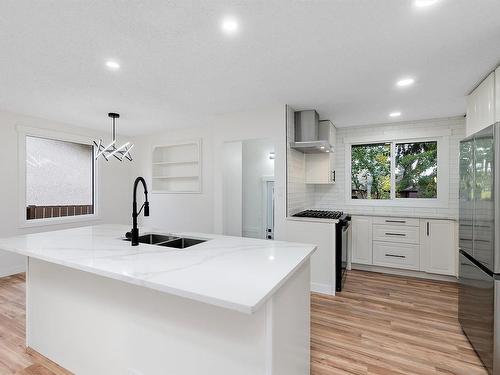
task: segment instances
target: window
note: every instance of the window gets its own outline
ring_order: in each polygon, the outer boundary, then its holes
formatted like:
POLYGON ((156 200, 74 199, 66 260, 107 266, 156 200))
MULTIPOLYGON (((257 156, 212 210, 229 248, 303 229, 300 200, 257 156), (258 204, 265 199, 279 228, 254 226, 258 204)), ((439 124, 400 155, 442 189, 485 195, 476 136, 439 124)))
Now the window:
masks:
POLYGON ((417 142, 395 142, 351 145, 351 199, 385 200, 404 199, 438 199, 438 141, 421 141, 417 142))
POLYGON ((25 196, 26 220, 42 219, 75 216, 94 214, 95 209, 94 202, 94 167, 93 146, 86 144, 26 135, 25 140, 25 196))
POLYGON ((353 145, 351 151, 351 163, 352 199, 390 199, 390 188, 391 173, 390 168, 391 164, 390 159, 391 149, 389 144, 382 143, 378 144, 353 145))
POLYGON ((437 198, 437 142, 396 143, 395 148, 395 170, 396 198, 437 198))

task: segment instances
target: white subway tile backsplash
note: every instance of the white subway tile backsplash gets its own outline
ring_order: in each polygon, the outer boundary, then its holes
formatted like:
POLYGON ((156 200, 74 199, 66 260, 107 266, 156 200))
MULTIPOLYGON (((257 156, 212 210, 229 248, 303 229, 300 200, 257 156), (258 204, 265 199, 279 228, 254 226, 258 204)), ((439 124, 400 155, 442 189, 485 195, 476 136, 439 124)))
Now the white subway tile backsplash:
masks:
POLYGON ((458 218, 459 141, 465 137, 465 121, 463 117, 438 119, 392 124, 344 128, 337 128, 336 163, 337 184, 333 185, 305 185, 305 164, 303 154, 294 150, 289 150, 289 179, 288 184, 289 192, 288 201, 289 212, 293 213, 304 209, 311 208, 331 210, 342 210, 352 214, 361 213, 401 215, 415 215, 458 218), (449 198, 447 207, 389 207, 349 205, 345 199, 345 151, 344 138, 348 138, 378 136, 383 132, 405 139, 405 134, 419 132, 424 137, 437 130, 449 134, 449 198))

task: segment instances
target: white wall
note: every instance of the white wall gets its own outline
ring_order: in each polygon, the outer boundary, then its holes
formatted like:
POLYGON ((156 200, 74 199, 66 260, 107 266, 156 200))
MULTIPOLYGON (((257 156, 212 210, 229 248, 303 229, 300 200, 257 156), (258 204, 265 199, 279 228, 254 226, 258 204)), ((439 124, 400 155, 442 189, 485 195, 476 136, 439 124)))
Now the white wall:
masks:
POLYGON ((160 134, 144 136, 134 140, 140 151, 136 151, 136 162, 132 177, 140 175, 145 177, 149 186, 151 182, 151 152, 153 145, 169 144, 187 140, 202 139, 202 194, 152 194, 150 199, 151 213, 150 218, 141 218, 143 224, 168 231, 194 231, 210 233, 223 233, 224 223, 224 189, 223 185, 224 165, 224 144, 228 142, 267 138, 275 145, 276 157, 275 161, 276 191, 276 217, 275 230, 278 237, 280 222, 284 221, 284 206, 285 146, 284 109, 282 105, 251 111, 226 114, 209 117, 203 126, 166 131, 160 134))
POLYGON ((273 141, 269 139, 258 139, 256 140, 247 140, 242 143, 242 212, 242 226, 243 236, 257 238, 265 238, 264 227, 265 203, 264 186, 265 182, 264 177, 274 177, 274 159, 269 158, 270 152, 274 152, 275 147, 273 141))
MULTIPOLYGON (((15 126, 21 126, 54 130, 74 134, 109 138, 109 133, 101 134, 77 127, 37 118, 6 112, 0 112, 0 137, 2 144, 0 151, 0 172, 2 179, 0 186, 0 237, 5 237, 34 232, 47 231, 104 222, 124 223, 130 221, 131 203, 129 182, 130 182, 129 174, 130 166, 125 163, 99 161, 99 174, 98 189, 100 218, 96 221, 28 228, 20 228, 20 224, 18 201, 19 186, 18 181, 18 134, 15 126)), ((16 255, 0 251, 0 276, 19 272, 24 270, 24 258, 16 255)))
POLYGON ((224 217, 223 228, 223 234, 234 236, 242 236, 243 220, 243 168, 243 142, 239 141, 229 142, 224 144, 223 173, 223 187, 224 191, 223 212, 224 217))
POLYGON ((436 119, 358 127, 344 128, 339 128, 337 132, 336 159, 336 185, 319 185, 315 186, 314 201, 315 208, 341 210, 353 214, 358 213, 395 214, 403 216, 407 214, 447 218, 458 218, 459 146, 459 141, 465 137, 465 121, 463 117, 436 119), (345 179, 349 176, 345 176, 345 147, 344 138, 352 139, 358 137, 367 138, 371 136, 378 137, 385 132, 390 134, 395 139, 406 139, 409 133, 423 138, 440 131, 447 132, 451 135, 445 137, 449 142, 449 163, 447 167, 449 172, 448 191, 448 201, 445 207, 397 207, 358 205, 350 205, 346 202, 345 185, 345 179))
POLYGON ((135 161, 131 174, 131 183, 138 176, 143 176, 146 180, 148 186, 151 191, 152 155, 153 146, 175 144, 186 140, 201 139, 201 168, 202 182, 201 193, 191 194, 176 193, 172 194, 150 194, 150 216, 146 218, 140 217, 141 224, 168 231, 193 231, 209 233, 213 233, 213 168, 213 135, 209 126, 197 127, 194 124, 192 128, 172 130, 157 134, 144 136, 134 139, 135 161))

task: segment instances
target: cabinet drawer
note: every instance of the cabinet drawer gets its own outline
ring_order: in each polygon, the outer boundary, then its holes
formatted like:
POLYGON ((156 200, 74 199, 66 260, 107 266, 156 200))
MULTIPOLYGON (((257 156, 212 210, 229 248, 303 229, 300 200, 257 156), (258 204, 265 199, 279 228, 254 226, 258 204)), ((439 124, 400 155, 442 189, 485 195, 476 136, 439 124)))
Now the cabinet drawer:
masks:
POLYGON ((398 225, 395 226, 391 225, 382 225, 378 224, 373 226, 373 241, 382 241, 402 243, 419 244, 419 227, 415 227, 398 225))
POLYGON ((419 245, 390 243, 374 241, 373 244, 373 265, 415 270, 419 270, 420 266, 419 255, 419 245))
POLYGON ((417 218, 410 218, 390 217, 374 217, 373 219, 373 223, 376 224, 394 225, 413 226, 419 226, 419 219, 417 218))

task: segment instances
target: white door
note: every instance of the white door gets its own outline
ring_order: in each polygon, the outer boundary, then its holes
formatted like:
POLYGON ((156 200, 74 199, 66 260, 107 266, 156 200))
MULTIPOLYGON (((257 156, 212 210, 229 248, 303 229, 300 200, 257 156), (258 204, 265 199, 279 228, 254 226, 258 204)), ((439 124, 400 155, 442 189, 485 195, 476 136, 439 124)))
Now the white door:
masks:
POLYGON ((446 275, 456 275, 456 264, 457 250, 455 242, 455 222, 447 220, 421 220, 421 271, 446 275))
POLYGON ((351 221, 352 231, 352 263, 363 264, 372 264, 373 261, 372 256, 372 218, 367 216, 353 216, 351 221))

